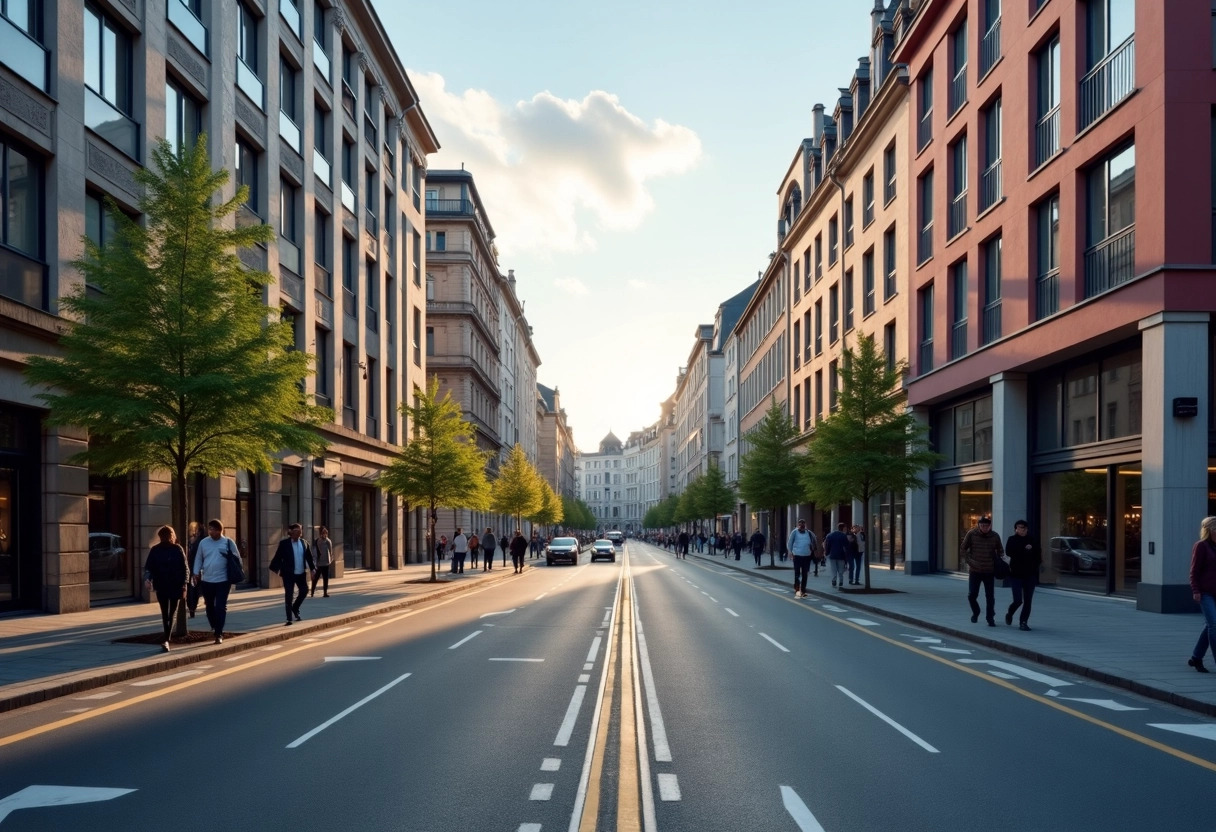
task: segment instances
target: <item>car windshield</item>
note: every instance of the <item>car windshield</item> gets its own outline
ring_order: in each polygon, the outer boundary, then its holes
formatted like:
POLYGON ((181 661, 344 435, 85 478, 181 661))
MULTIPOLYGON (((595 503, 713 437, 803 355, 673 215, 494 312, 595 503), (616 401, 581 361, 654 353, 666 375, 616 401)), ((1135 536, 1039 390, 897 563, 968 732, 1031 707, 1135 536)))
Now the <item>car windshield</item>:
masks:
POLYGON ((550 545, 555 546, 571 546, 576 545, 576 539, 569 537, 559 537, 553 539, 550 545))
POLYGON ((599 546, 613 546, 612 541, 605 539, 599 539, 601 540, 596 540, 594 545, 599 546))

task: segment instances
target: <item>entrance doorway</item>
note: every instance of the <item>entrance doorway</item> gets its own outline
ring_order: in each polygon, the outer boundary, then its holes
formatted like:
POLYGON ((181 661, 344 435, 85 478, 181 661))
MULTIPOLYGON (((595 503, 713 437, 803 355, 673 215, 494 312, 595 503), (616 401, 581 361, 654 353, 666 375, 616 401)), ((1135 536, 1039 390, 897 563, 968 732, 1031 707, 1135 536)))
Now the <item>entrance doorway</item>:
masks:
POLYGON ((370 488, 346 483, 343 490, 343 543, 344 565, 346 569, 372 569, 375 552, 373 532, 374 511, 374 490, 370 488))

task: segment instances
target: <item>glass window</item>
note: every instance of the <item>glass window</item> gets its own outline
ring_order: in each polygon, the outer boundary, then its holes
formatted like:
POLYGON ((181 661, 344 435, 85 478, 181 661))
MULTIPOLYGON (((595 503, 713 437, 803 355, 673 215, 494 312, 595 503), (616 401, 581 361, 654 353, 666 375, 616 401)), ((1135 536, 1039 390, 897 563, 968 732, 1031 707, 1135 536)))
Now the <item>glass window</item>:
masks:
POLYGON ((254 148, 239 136, 235 143, 235 157, 236 178, 238 186, 246 186, 249 190, 249 196, 246 207, 255 214, 261 217, 261 204, 260 181, 258 166, 258 154, 254 148))
POLYGON ((1066 443, 1072 446, 1095 442, 1098 438, 1097 424, 1098 392, 1098 364, 1092 363, 1071 370, 1065 375, 1064 421, 1066 443))
POLYGON ((829 265, 834 265, 838 257, 838 241, 839 237, 838 218, 834 215, 829 222, 829 265))
POLYGON ((970 404, 954 408, 954 461, 956 465, 967 464, 975 462, 974 435, 974 420, 975 416, 974 407, 970 404))
POLYGON ((38 160, 11 145, 0 144, 0 151, 3 155, 2 185, 4 205, 3 230, 2 242, 7 245, 37 259, 42 259, 44 226, 43 204, 42 168, 38 160))
POLYGON ((295 68, 286 58, 281 56, 280 61, 280 109, 294 121, 299 121, 299 110, 297 88, 297 73, 295 68))
POLYGON ((885 149, 883 159, 884 180, 885 184, 884 198, 884 202, 888 202, 896 196, 896 172, 897 168, 896 151, 894 143, 885 149))
POLYGON ((282 237, 292 242, 297 242, 297 189, 287 181, 281 179, 280 198, 280 233, 282 237))
POLYGON ((1135 145, 1130 145, 1092 168, 1088 175, 1089 223, 1089 245, 1095 245, 1133 225, 1135 220, 1135 145))
POLYGON ((1093 67, 1134 34, 1135 0, 1090 0, 1086 5, 1087 17, 1089 67, 1093 67))
POLYGON ((874 249, 872 248, 864 253, 862 259, 863 283, 863 316, 871 314, 875 309, 875 286, 874 249))
POLYGON ((132 47, 130 38, 118 24, 92 5, 86 5, 84 11, 85 35, 85 83, 94 92, 127 116, 132 116, 132 47))
POLYGON ((41 25, 41 0, 0 0, 0 11, 7 19, 24 32, 40 42, 42 38, 41 25))
POLYGON ((85 196, 86 206, 86 236, 99 247, 103 247, 113 242, 116 238, 118 227, 116 220, 106 209, 104 198, 89 191, 85 196))
POLYGON ((1039 274, 1044 275, 1059 268, 1059 194, 1054 194, 1038 206, 1037 210, 1038 220, 1038 252, 1039 274))
POLYGON ((988 242, 984 247, 984 304, 991 304, 1001 299, 1001 278, 1002 238, 998 236, 988 242))
POLYGON ((238 21, 237 34, 237 54, 239 59, 256 74, 260 71, 258 35, 258 18, 251 9, 242 2, 237 2, 238 21))
POLYGON ((1039 53, 1037 64, 1038 88, 1038 116, 1041 118, 1060 104, 1061 96, 1060 76, 1061 58, 1059 37, 1057 34, 1039 53))
POLYGON ((1102 360, 1101 375, 1101 409, 1100 413, 1102 438, 1108 439, 1141 434, 1142 400, 1141 358, 1138 350, 1102 360))
POLYGON ((1036 417, 1034 433, 1036 450, 1041 451, 1055 450, 1063 446, 1061 434, 1062 378, 1052 374, 1040 377, 1035 384, 1035 399, 1036 417))
POLYGON ((166 83, 166 139, 173 148, 192 147, 197 140, 202 130, 202 106, 175 82, 171 80, 166 83))

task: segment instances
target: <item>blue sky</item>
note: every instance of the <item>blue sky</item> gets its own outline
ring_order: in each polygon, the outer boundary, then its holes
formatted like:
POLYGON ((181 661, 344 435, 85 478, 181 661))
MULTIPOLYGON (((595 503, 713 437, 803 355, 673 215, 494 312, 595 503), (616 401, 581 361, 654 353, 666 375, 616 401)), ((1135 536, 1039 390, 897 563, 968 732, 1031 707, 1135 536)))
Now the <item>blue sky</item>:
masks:
POLYGON ((717 305, 753 281, 776 246, 777 188, 801 140, 810 133, 812 105, 822 101, 829 110, 868 47, 871 0, 760 0, 754 3, 672 2, 559 3, 524 0, 508 5, 477 0, 441 7, 373 0, 443 147, 428 163, 433 168, 459 168, 462 162, 474 176, 496 231, 502 271, 514 269, 540 357, 539 381, 559 388, 579 448, 593 451, 610 428, 621 438, 653 422, 688 356, 697 324, 712 322, 717 305))

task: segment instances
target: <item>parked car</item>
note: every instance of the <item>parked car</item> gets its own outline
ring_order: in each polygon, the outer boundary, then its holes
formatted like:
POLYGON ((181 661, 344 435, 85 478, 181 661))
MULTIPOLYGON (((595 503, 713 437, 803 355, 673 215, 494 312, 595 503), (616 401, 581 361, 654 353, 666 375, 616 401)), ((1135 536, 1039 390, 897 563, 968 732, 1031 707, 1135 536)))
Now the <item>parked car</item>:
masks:
POLYGON ((604 558, 609 560, 615 562, 616 547, 611 539, 597 539, 592 545, 590 558, 592 562, 600 558, 604 558))
POLYGON ((127 550, 122 545, 120 535, 102 532, 89 534, 89 563, 90 581, 102 581, 126 578, 125 558, 127 550))
POLYGON ((1051 538, 1049 547, 1052 565, 1058 570, 1076 573, 1086 572, 1103 574, 1107 571, 1108 555, 1104 542, 1099 540, 1081 537, 1063 536, 1051 538))
POLYGON ((580 548, 578 540, 573 537, 556 537, 551 540, 546 548, 546 561, 548 565, 552 566, 556 560, 564 560, 573 565, 577 565, 580 548))

